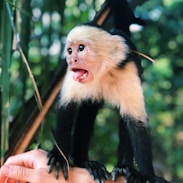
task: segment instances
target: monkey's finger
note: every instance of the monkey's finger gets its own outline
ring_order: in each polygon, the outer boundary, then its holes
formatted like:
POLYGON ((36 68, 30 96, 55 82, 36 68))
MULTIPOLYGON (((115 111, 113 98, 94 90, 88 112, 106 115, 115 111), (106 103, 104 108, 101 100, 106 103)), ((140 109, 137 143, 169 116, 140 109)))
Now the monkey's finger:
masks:
POLYGON ((91 161, 92 167, 93 169, 95 174, 96 180, 98 180, 99 183, 104 183, 104 180, 108 180, 109 176, 108 177, 108 173, 106 169, 101 163, 93 161, 92 163, 91 161))
POLYGON ((98 176, 102 178, 104 180, 108 180, 109 178, 109 173, 105 167, 104 165, 99 162, 95 162, 96 171, 97 169, 98 171, 99 176, 98 174, 98 176))
POLYGON ((89 172, 93 180, 96 180, 97 176, 96 175, 96 171, 94 167, 93 168, 93 163, 90 161, 86 162, 85 161, 85 166, 86 168, 89 172))
POLYGON ((97 162, 92 162, 93 168, 95 175, 95 179, 97 183, 104 183, 104 179, 101 169, 102 168, 98 166, 97 162))
POLYGON ((101 181, 101 180, 97 170, 97 168, 94 161, 87 161, 89 162, 85 162, 85 166, 89 172, 93 180, 94 180, 98 183, 104 183, 102 182, 101 181))
POLYGON ((103 165, 102 166, 101 168, 102 176, 105 180, 109 180, 109 173, 103 165))
POLYGON ((126 179, 126 176, 129 170, 128 168, 114 167, 113 172, 112 170, 111 175, 112 181, 116 181, 119 176, 125 176, 126 179))
POLYGON ((111 175, 112 181, 116 181, 118 176, 120 175, 120 174, 119 170, 120 172, 119 168, 115 167, 111 173, 111 175))
POLYGON ((63 175, 66 181, 68 178, 68 169, 67 165, 63 164, 65 165, 62 165, 62 169, 63 175))
POLYGON ((116 181, 117 178, 116 173, 117 172, 112 171, 111 174, 112 181, 116 181))
POLYGON ((96 181, 95 179, 96 183, 104 183, 104 180, 102 179, 96 179, 96 181))
POLYGON ((61 167, 59 162, 56 162, 55 167, 55 178, 58 179, 59 177, 59 172, 61 167))
POLYGON ((55 158, 54 157, 50 157, 48 160, 48 164, 47 162, 48 166, 48 173, 51 173, 54 166, 55 160, 55 158))

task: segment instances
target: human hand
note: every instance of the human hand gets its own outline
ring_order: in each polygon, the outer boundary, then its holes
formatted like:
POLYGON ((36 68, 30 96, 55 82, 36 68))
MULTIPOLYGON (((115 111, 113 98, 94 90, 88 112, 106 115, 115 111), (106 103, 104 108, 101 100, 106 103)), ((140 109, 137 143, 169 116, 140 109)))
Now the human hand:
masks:
POLYGON ((14 156, 9 157, 3 166, 1 167, 0 172, 0 183, 6 182, 9 183, 13 183, 17 181, 17 180, 21 180, 20 183, 27 182, 37 182, 37 179, 39 179, 39 173, 41 176, 43 172, 44 174, 44 169, 46 172, 47 166, 47 154, 45 151, 41 150, 33 150, 28 152, 14 156))
MULTIPOLYGON (((44 150, 36 149, 38 150, 33 150, 25 153, 13 156, 10 157, 1 168, 0 171, 0 183, 24 183, 28 182, 33 183, 38 183, 42 182, 47 183, 79 183, 95 183, 95 181, 91 179, 91 177, 86 169, 80 168, 70 168, 69 173, 69 179, 70 180, 66 181, 60 171, 59 179, 55 179, 54 173, 48 174, 47 157, 47 152, 43 151, 44 150)), ((109 181, 105 183, 113 183, 109 181)))
POLYGON ((44 150, 36 149, 38 150, 34 150, 8 158, 4 165, 1 167, 0 172, 0 183, 5 183, 3 182, 10 183, 24 183, 29 182, 34 183, 38 183, 42 182, 47 183, 53 182, 51 183, 68 183, 73 182, 71 183, 77 182, 84 183, 89 182, 87 183, 92 183, 93 181, 88 180, 89 176, 89 175, 85 169, 77 168, 71 168, 69 174, 69 181, 65 181, 65 180, 62 175, 59 175, 59 179, 55 179, 55 177, 52 172, 52 175, 48 174, 47 157, 47 152, 43 151, 44 150))

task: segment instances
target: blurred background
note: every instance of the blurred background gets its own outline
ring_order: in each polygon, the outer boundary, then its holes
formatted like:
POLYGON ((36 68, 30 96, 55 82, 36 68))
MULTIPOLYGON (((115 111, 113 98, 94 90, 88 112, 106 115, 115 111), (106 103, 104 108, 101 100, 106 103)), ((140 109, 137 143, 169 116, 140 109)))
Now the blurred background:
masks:
MULTIPOLYGON (((52 93, 48 95, 54 85, 53 78, 57 81, 61 76, 62 70, 65 66, 65 62, 63 52, 66 36, 70 29, 79 24, 91 21, 105 0, 32 0, 28 1, 22 0, 5 0, 0 2, 0 71, 1 131, 1 162, 8 155, 12 154, 16 138, 23 138, 19 133, 30 127, 26 124, 32 116, 36 116, 37 104, 34 97, 34 89, 31 79, 21 55, 16 40, 18 33, 20 38, 20 45, 27 60, 39 90, 41 97, 44 102, 52 93), (10 24, 14 21, 14 25, 10 24), (10 18, 13 19, 11 23, 10 18)), ((139 51, 149 56, 156 61, 155 65, 142 57, 142 63, 144 68, 143 79, 143 85, 147 111, 149 116, 152 138, 154 165, 157 172, 175 183, 183 183, 183 53, 182 49, 183 45, 183 0, 128 0, 129 3, 136 16, 141 18, 145 21, 145 26, 133 25, 130 27, 132 39, 139 51)), ((91 158, 100 160, 105 163, 110 171, 116 163, 116 152, 118 141, 118 115, 115 110, 106 104, 97 117, 94 136, 92 140, 90 154, 91 158)), ((25 150, 34 148, 38 141, 41 142, 41 147, 47 150, 52 149, 52 130, 54 127, 56 102, 53 102, 44 117, 44 127, 34 134, 29 145, 25 150)))

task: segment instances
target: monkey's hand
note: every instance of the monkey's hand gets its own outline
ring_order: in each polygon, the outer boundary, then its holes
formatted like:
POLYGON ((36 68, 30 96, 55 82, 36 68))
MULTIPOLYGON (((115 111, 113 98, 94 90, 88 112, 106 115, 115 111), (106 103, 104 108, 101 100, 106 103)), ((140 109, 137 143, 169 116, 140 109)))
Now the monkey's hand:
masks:
POLYGON ((82 167, 87 169, 92 177, 94 181, 95 179, 97 183, 104 183, 104 181, 109 179, 109 175, 110 175, 108 171, 106 169, 104 165, 99 162, 95 161, 87 161, 83 163, 82 166, 82 167))
POLYGON ((70 164, 67 157, 61 155, 59 151, 57 151, 59 150, 55 148, 50 152, 48 154, 48 163, 47 163, 49 167, 48 169, 48 173, 51 173, 54 168, 55 174, 55 178, 58 179, 59 177, 59 171, 61 170, 66 181, 68 178, 69 164, 70 164))
POLYGON ((150 176, 150 174, 148 177, 143 175, 138 171, 134 169, 130 169, 129 167, 122 167, 124 168, 115 167, 112 172, 111 175, 112 181, 116 181, 116 179, 120 176, 124 176, 126 180, 127 183, 171 183, 167 181, 162 178, 159 177, 155 175, 150 176))
POLYGON ((124 176, 124 179, 125 177, 127 183, 154 183, 156 182, 152 182, 146 178, 141 175, 140 172, 136 171, 135 169, 131 169, 128 167, 115 167, 111 173, 111 175, 112 181, 116 181, 118 177, 123 176, 124 176))

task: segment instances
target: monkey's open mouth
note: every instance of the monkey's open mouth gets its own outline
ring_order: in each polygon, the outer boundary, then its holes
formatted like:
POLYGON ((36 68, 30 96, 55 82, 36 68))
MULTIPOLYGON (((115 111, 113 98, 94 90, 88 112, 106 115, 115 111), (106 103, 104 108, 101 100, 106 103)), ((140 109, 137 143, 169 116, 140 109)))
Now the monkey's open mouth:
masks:
POLYGON ((86 79, 87 79, 88 75, 89 74, 87 70, 84 69, 74 68, 70 71, 73 71, 73 79, 76 81, 82 82, 83 81, 86 79))

